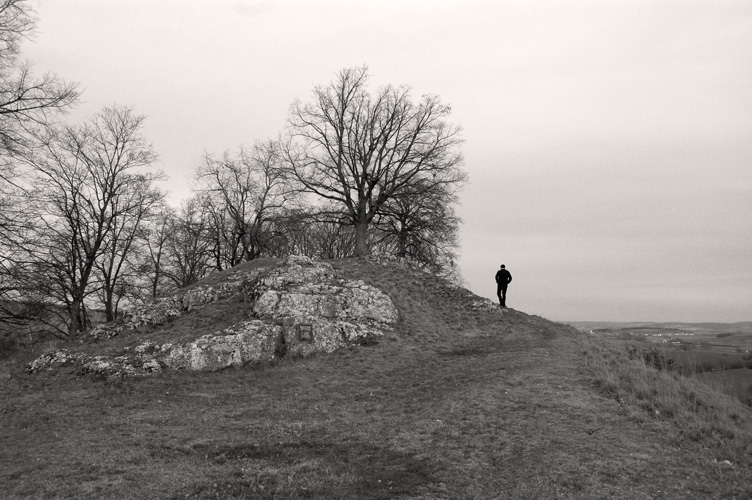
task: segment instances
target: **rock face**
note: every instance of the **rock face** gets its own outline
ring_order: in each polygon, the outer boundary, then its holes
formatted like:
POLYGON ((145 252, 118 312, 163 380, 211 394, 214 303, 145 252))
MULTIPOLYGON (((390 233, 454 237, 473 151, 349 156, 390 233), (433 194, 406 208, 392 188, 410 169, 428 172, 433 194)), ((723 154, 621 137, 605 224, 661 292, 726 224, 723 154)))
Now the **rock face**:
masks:
POLYGON ((330 265, 304 257, 293 256, 287 259, 286 265, 278 267, 251 284, 248 291, 254 316, 262 319, 281 320, 285 326, 284 341, 288 354, 305 355, 320 351, 329 352, 349 344, 365 342, 380 335, 397 321, 397 311, 389 297, 379 290, 360 281, 348 281, 337 277, 330 265))
POLYGON ((190 343, 179 345, 166 344, 157 347, 157 352, 164 354, 157 357, 157 361, 171 368, 195 370, 214 370, 232 366, 238 366, 251 362, 259 363, 271 361, 277 356, 276 347, 282 330, 281 326, 268 324, 257 320, 238 324, 217 334, 212 334, 203 336, 190 343))
POLYGON ((141 308, 134 308, 123 325, 98 329, 94 334, 99 338, 108 338, 124 330, 150 324, 160 324, 193 309, 233 295, 242 294, 255 319, 237 324, 228 329, 204 335, 191 342, 158 344, 148 341, 126 350, 121 356, 91 356, 62 350, 42 356, 27 366, 27 372, 32 373, 60 366, 77 366, 80 373, 91 373, 109 377, 140 376, 160 372, 165 369, 214 370, 251 363, 265 363, 284 356, 307 356, 317 352, 328 353, 345 346, 370 342, 392 328, 398 318, 397 310, 389 297, 379 290, 360 281, 347 280, 337 275, 330 265, 305 257, 291 256, 277 267, 268 271, 244 275, 242 279, 213 286, 200 286, 141 308))

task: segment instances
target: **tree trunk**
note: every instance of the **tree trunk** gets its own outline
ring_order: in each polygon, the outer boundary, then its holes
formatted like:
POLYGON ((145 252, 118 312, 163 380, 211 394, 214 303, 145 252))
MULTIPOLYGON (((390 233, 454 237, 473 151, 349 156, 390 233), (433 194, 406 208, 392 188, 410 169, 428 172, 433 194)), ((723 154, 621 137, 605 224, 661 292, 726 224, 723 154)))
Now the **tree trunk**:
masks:
POLYGON ((81 332, 90 328, 91 324, 85 302, 82 301, 80 309, 81 313, 79 323, 81 332))
POLYGON ((153 299, 157 299, 157 293, 158 285, 160 274, 160 267, 158 262, 155 267, 155 272, 152 283, 152 288, 151 295, 153 299))
POLYGON ((125 294, 125 287, 121 285, 120 293, 116 294, 116 299, 114 300, 113 309, 113 319, 117 319, 119 315, 119 303, 122 298, 125 294))
POLYGON ((108 283, 105 287, 105 308, 106 322, 114 321, 115 317, 113 305, 113 288, 108 283))
POLYGON ((407 235, 403 232, 398 233, 398 245, 397 256, 401 258, 405 258, 407 251, 407 235))
POLYGON ((78 285, 71 290, 72 299, 69 311, 70 315, 68 329, 68 334, 69 338, 75 337, 78 332, 82 331, 86 328, 88 321, 85 316, 84 301, 86 294, 86 290, 93 263, 82 270, 80 279, 78 285))
POLYGON ((356 224, 355 241, 355 248, 354 253, 356 257, 360 257, 368 255, 369 251, 366 238, 367 234, 368 222, 364 221, 360 221, 356 224))
POLYGON ((73 338, 78 332, 81 328, 80 314, 82 301, 78 298, 74 298, 71 303, 69 313, 68 334, 68 338, 73 338))

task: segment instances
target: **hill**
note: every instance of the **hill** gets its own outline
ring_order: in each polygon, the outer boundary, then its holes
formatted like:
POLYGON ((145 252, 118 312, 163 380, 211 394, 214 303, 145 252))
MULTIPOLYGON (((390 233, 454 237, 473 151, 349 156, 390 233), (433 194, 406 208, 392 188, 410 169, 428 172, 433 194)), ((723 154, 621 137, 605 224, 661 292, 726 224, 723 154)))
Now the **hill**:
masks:
MULTIPOLYGON (((28 375, 24 368, 39 352, 2 361, 0 369, 1 390, 0 480, 5 498, 260 498, 373 499, 626 498, 752 498, 752 417, 749 408, 694 381, 650 368, 643 358, 607 341, 512 309, 500 310, 467 291, 435 277, 397 265, 353 259, 330 262, 337 274, 366 283, 389 295, 400 315, 391 328, 367 342, 346 344, 328 354, 286 356, 263 363, 243 363, 221 371, 199 372, 166 368, 154 376, 122 377, 81 376, 73 364, 28 375)), ((247 316, 248 305, 231 292, 164 324, 149 324, 137 332, 76 346, 54 346, 83 351, 89 356, 114 355, 146 337, 159 344, 173 337, 184 341, 224 328, 247 316)), ((216 286, 258 268, 265 272, 281 263, 267 260, 238 267, 198 286, 216 286)))

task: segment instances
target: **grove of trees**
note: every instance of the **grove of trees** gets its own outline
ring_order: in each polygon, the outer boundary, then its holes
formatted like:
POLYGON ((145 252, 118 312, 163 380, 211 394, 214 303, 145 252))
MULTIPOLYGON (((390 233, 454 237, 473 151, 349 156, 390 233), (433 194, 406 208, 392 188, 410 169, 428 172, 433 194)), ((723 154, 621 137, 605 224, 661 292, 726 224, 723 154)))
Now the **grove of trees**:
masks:
POLYGON ((209 274, 258 258, 301 254, 319 258, 338 258, 373 254, 400 257, 435 273, 453 276, 460 222, 454 211, 459 187, 465 182, 459 128, 447 121, 451 108, 432 95, 413 98, 408 87, 387 85, 371 91, 367 68, 343 69, 330 84, 315 87, 310 102, 295 101, 289 111, 287 129, 275 140, 260 140, 236 152, 206 153, 194 168, 195 192, 178 207, 170 207, 159 184, 165 176, 154 167, 159 157, 143 133, 143 117, 127 106, 107 107, 81 124, 64 124, 61 114, 79 98, 75 85, 48 74, 34 79, 27 63, 19 62, 19 41, 33 33, 35 18, 27 0, 0 0, 0 341, 12 334, 17 342, 32 342, 48 335, 71 339, 91 326, 93 315, 108 322, 117 318, 122 303, 155 298, 196 282, 209 274))

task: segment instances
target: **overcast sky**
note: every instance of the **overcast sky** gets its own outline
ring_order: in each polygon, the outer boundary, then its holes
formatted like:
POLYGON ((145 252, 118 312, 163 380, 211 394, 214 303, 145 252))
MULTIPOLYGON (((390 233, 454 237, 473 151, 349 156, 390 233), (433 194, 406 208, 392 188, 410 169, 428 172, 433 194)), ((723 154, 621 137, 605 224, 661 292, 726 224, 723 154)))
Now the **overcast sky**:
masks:
POLYGON ((82 101, 67 119, 78 122, 112 103, 128 104, 147 117, 144 131, 161 156, 160 166, 169 176, 170 200, 176 205, 190 194, 190 176, 205 150, 216 153, 279 135, 294 98, 309 99, 314 85, 329 83, 339 69, 368 64, 372 84, 410 84, 416 99, 423 93, 437 94, 453 108, 451 121, 463 127, 465 167, 471 179, 461 194, 461 270, 467 287, 478 295, 495 298, 494 273, 503 262, 513 275, 508 306, 555 320, 672 321, 752 321, 752 1, 607 1, 431 1, 117 0, 39 0, 39 35, 22 49, 38 72, 52 71, 81 85, 82 101))

